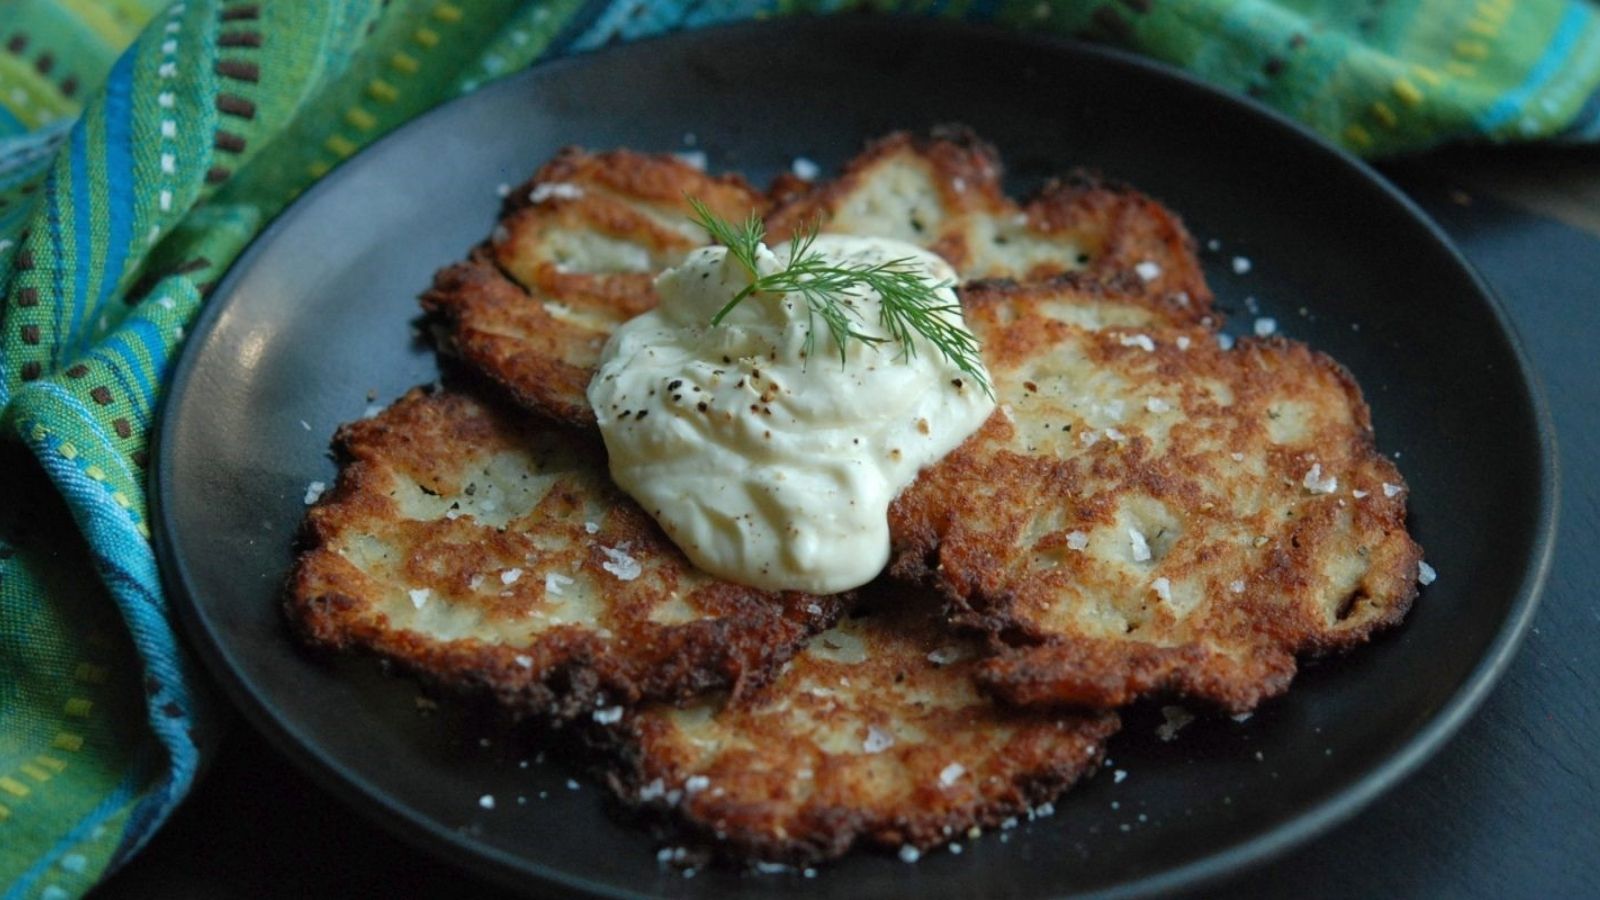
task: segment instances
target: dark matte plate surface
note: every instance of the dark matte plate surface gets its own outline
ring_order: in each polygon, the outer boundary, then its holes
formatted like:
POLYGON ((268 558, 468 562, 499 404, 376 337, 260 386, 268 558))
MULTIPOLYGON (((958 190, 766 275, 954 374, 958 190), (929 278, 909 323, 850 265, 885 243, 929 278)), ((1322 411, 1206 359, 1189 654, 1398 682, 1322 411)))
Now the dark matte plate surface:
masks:
POLYGON ((706 30, 543 66, 430 114, 357 157, 305 195, 260 238, 211 301, 175 377, 160 436, 157 476, 158 529, 169 585, 195 645, 235 702, 271 737, 342 796, 421 844, 514 885, 614 893, 887 896, 1050 895, 1101 889, 1146 891, 1214 876, 1279 851, 1343 818, 1417 766, 1475 708, 1516 647, 1546 570, 1555 511, 1554 441, 1526 364, 1495 301, 1438 230, 1376 175, 1279 119, 1161 68, 1104 51, 962 27, 852 17, 706 30), (278 616, 278 598, 308 482, 333 480, 326 442, 336 425, 437 375, 432 355, 412 334, 417 292, 491 228, 498 184, 515 184, 564 143, 683 151, 689 133, 715 169, 736 168, 760 183, 802 154, 830 168, 854 153, 864 137, 951 120, 965 121, 1002 148, 1015 191, 1078 163, 1132 182, 1177 209, 1204 245, 1208 276, 1237 332, 1251 328, 1250 306, 1350 366, 1368 393, 1382 449, 1395 454, 1412 487, 1413 529, 1440 573, 1404 626, 1349 657, 1306 667, 1291 693, 1243 723, 1203 716, 1168 744, 1157 739, 1158 707, 1133 710, 1102 774, 1064 799, 1055 816, 907 865, 886 856, 860 853, 809 878, 703 872, 690 880, 658 867, 649 836, 609 815, 594 784, 568 789, 570 771, 532 755, 451 709, 419 714, 414 686, 363 661, 317 662, 295 650, 278 616))

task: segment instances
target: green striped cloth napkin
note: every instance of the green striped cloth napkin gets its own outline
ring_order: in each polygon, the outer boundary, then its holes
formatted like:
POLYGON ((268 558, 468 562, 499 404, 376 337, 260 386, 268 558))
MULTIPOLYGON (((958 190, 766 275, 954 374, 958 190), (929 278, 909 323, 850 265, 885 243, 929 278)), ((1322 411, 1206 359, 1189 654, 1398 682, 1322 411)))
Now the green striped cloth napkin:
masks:
POLYGON ((865 7, 884 13, 957 17, 1120 44, 1182 67, 1285 112, 1360 155, 1418 151, 1451 140, 1600 139, 1600 14, 1585 0, 872 0, 275 0, 0 0, 0 893, 9 898, 79 896, 139 849, 188 790, 217 728, 219 710, 178 637, 150 545, 146 490, 150 433, 164 378, 207 294, 248 241, 298 193, 349 155, 418 113, 540 59, 675 30, 749 18, 865 7))

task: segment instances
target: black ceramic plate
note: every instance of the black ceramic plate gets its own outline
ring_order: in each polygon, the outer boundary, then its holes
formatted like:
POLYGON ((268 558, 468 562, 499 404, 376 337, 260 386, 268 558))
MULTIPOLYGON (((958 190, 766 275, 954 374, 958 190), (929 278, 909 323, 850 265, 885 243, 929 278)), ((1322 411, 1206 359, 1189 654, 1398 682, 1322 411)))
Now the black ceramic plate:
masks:
POLYGON ((543 66, 434 112, 363 153, 310 191, 259 239, 212 300, 176 373, 160 436, 157 491, 164 570, 195 645, 232 698, 282 748, 349 801, 433 850, 513 885, 611 893, 891 896, 1049 895, 1109 889, 1147 891, 1211 878, 1285 849, 1347 816, 1417 766, 1473 711, 1505 664, 1530 616, 1547 563, 1555 504, 1552 434, 1526 364, 1495 301, 1434 225, 1371 171, 1269 113, 1154 65, 1083 46, 960 27, 851 17, 727 28, 662 39, 543 66), (447 710, 420 716, 414 686, 363 661, 316 662, 296 651, 279 619, 278 598, 308 482, 333 480, 325 446, 336 425, 437 375, 432 355, 412 334, 417 292, 491 228, 499 184, 516 183, 563 144, 706 152, 713 169, 740 169, 760 184, 800 154, 829 167, 850 156, 867 136, 953 120, 968 123, 1002 148, 1016 191, 1080 163, 1132 182, 1179 210, 1207 250, 1207 275, 1238 330, 1251 328, 1254 309, 1348 365, 1367 391, 1382 449, 1396 456, 1412 487, 1413 529, 1440 573, 1404 626, 1348 657, 1306 667, 1291 693, 1244 722, 1202 717, 1169 743, 1156 739, 1157 707, 1134 710, 1104 772, 1060 802, 1056 816, 907 865, 889 856, 859 853, 811 878, 703 872, 691 881, 660 867, 645 831, 611 818, 592 783, 568 789, 569 772, 553 763, 519 765, 529 754, 447 710))

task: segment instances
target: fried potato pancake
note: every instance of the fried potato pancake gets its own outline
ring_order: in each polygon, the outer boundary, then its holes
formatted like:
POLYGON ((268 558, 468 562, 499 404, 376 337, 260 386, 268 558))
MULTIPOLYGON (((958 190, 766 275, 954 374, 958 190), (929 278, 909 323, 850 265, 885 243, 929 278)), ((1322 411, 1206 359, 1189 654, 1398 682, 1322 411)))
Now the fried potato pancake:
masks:
MULTIPOLYGON (((441 348, 501 385, 524 407, 577 425, 594 425, 584 394, 607 336, 621 323, 655 305, 652 277, 708 238, 690 219, 686 196, 699 197, 721 217, 737 221, 769 204, 735 176, 710 176, 674 158, 619 151, 592 154, 568 149, 510 194, 494 238, 463 263, 441 270, 421 303, 434 320, 441 348)), ((963 128, 945 127, 921 137, 899 132, 871 143, 835 180, 811 185, 788 176, 774 185, 768 224, 771 243, 815 222, 826 232, 899 238, 945 256, 963 279, 1002 277, 1028 281, 1078 269, 1161 302, 1207 314, 1211 301, 1191 239, 1174 213, 1132 189, 1080 173, 1050 184, 1021 207, 1002 193, 999 154, 963 128)))
POLYGON ((675 157, 618 150, 592 154, 570 147, 542 167, 530 181, 509 193, 490 243, 474 250, 467 261, 440 270, 421 304, 440 326, 434 330, 442 349, 504 387, 520 405, 565 421, 592 426, 594 420, 583 394, 607 337, 619 324, 655 306, 653 277, 710 239, 691 219, 687 197, 698 198, 723 219, 738 220, 765 210, 767 201, 736 175, 711 176, 675 157))
POLYGON ((642 510, 610 483, 597 439, 490 406, 462 394, 417 389, 375 417, 341 427, 335 444, 345 461, 336 483, 309 512, 286 606, 289 619, 312 644, 335 649, 360 648, 403 665, 442 686, 491 695, 514 714, 568 718, 610 703, 682 699, 714 688, 739 696, 761 685, 814 633, 832 625, 845 598, 764 592, 719 581, 694 568, 642 510))
POLYGON ((1002 161, 996 149, 963 127, 944 125, 923 136, 900 131, 876 140, 846 165, 838 177, 803 191, 789 184, 772 192, 782 198, 766 219, 771 240, 780 240, 816 222, 822 231, 897 239, 932 250, 947 260, 964 281, 999 278, 1029 281, 1078 270, 1102 279, 1138 274, 1137 285, 1150 296, 1207 308, 1212 300, 1191 238, 1175 214, 1130 187, 1078 171, 1050 183, 1020 207, 1002 191, 1002 161))
POLYGON ((1352 377, 1331 358, 1283 339, 1242 340, 1229 351, 1186 310, 1069 277, 1042 284, 985 283, 963 291, 967 321, 980 339, 1001 407, 978 433, 902 493, 891 510, 896 575, 937 585, 950 600, 954 620, 995 636, 1002 649, 976 669, 981 685, 1013 704, 1110 708, 1155 693, 1199 698, 1238 714, 1285 690, 1296 670, 1296 655, 1344 649, 1401 620, 1415 594, 1420 550, 1405 531, 1405 484, 1392 462, 1375 452, 1368 410, 1352 377))
POLYGON ((612 735, 620 750, 611 784, 627 804, 664 813, 720 856, 804 864, 839 856, 858 844, 924 849, 963 836, 971 826, 992 827, 1035 811, 1048 815, 1050 801, 1100 763, 1105 740, 1119 727, 1116 713, 1062 713, 1006 708, 978 692, 971 677, 981 654, 977 640, 954 634, 927 596, 842 622, 814 638, 769 687, 733 700, 706 698, 682 707, 655 705, 623 718, 612 735))

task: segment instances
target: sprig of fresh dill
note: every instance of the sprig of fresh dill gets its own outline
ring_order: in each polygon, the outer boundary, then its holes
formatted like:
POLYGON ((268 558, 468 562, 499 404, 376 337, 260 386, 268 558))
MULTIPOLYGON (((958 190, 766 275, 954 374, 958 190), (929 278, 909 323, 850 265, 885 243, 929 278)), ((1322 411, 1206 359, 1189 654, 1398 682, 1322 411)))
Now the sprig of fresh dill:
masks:
POLYGON ((946 301, 939 295, 950 283, 929 283, 920 276, 910 257, 876 263, 840 264, 825 258, 812 247, 819 231, 815 223, 791 236, 786 267, 764 275, 759 272, 756 261, 758 249, 766 237, 763 221, 753 213, 738 224, 720 218, 696 198, 690 198, 694 221, 708 232, 714 242, 723 245, 751 278, 710 320, 716 326, 739 304, 757 294, 793 294, 805 300, 807 312, 807 329, 804 350, 808 359, 815 347, 816 320, 820 318, 837 348, 842 366, 847 362, 847 343, 854 339, 873 346, 891 342, 899 344, 901 357, 914 357, 918 351, 914 336, 921 335, 949 362, 993 397, 993 390, 983 366, 976 337, 961 324, 959 303, 946 301), (857 330, 862 312, 848 300, 851 294, 866 289, 880 297, 879 325, 889 336, 885 338, 857 330))

